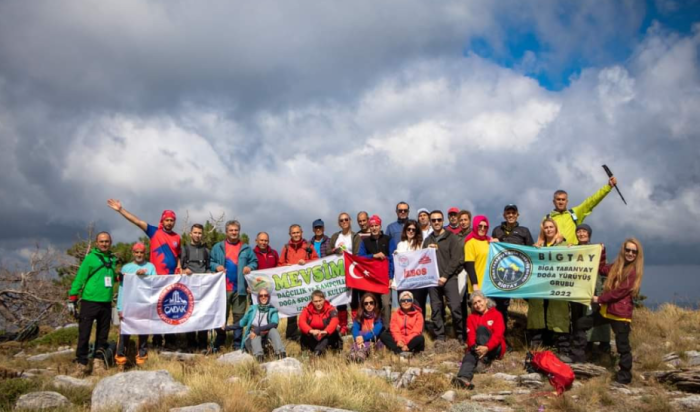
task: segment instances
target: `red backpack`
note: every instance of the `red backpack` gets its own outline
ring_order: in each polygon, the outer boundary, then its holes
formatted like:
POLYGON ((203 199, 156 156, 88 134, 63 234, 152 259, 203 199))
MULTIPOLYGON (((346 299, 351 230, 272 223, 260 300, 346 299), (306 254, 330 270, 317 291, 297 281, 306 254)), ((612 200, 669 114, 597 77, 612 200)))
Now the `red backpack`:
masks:
POLYGON ((525 364, 528 372, 541 372, 546 374, 552 387, 556 389, 558 395, 560 395, 566 390, 570 388, 575 379, 575 375, 571 367, 560 360, 550 351, 546 350, 537 352, 528 352, 525 364))

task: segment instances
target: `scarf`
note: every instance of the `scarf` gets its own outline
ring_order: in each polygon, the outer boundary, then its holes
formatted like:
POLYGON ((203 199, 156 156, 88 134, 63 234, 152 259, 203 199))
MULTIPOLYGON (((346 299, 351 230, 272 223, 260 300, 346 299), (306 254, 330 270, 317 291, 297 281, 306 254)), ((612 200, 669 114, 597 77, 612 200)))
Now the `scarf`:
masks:
POLYGON ((491 237, 488 234, 488 230, 490 226, 487 216, 479 215, 473 218, 473 227, 471 233, 465 238, 465 243, 471 239, 474 238, 478 240, 485 241, 491 241, 491 237), (478 227, 481 222, 485 222, 488 226, 487 229, 487 234, 483 236, 478 236, 478 227))

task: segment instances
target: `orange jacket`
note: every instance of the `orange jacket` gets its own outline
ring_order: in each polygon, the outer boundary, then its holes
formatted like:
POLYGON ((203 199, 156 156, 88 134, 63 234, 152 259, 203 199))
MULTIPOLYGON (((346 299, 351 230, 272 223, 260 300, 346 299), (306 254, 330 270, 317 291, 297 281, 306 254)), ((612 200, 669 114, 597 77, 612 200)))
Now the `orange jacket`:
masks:
MULTIPOLYGON (((319 313, 316 309, 311 301, 301 313, 298 320, 298 324, 299 328, 303 334, 308 335, 312 329, 325 330, 330 335, 336 332, 337 327, 339 323, 337 309, 326 300, 322 309, 319 313)), ((318 336, 317 339, 321 340, 318 336)))
POLYGON ((305 260, 307 262, 318 259, 318 256, 313 246, 304 240, 303 238, 299 244, 295 245, 290 241, 284 245, 279 254, 278 266, 295 265, 301 260, 305 260))
POLYGON ((408 344, 412 339, 422 334, 424 324, 424 320, 421 308, 414 304, 412 311, 406 313, 400 308, 394 312, 391 318, 390 325, 390 332, 395 341, 398 343, 408 344))

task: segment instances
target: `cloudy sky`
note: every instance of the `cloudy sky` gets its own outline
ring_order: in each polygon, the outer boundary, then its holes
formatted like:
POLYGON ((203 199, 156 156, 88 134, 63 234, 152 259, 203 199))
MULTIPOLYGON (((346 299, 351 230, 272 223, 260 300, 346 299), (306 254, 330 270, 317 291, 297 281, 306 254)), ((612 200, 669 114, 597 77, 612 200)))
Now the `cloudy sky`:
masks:
POLYGON ((0 213, 0 263, 20 262, 34 243, 65 249, 90 222, 113 233, 117 241, 132 241, 141 233, 106 206, 106 198, 120 198, 127 209, 154 225, 165 207, 198 222, 221 212, 242 222, 244 232, 270 231, 274 247, 281 246, 290 223, 300 222, 309 236, 313 219, 325 219, 328 233, 334 231, 337 212, 367 210, 390 222, 396 202, 406 199, 413 209, 458 206, 499 221, 504 203, 518 203, 522 223, 534 229, 549 210, 554 189, 568 189, 574 206, 605 184, 604 162, 617 174, 628 207, 613 192, 590 217, 595 239, 616 246, 627 236, 637 236, 645 243, 648 265, 656 267, 657 278, 680 272, 687 277, 700 274, 700 61, 700 2, 696 0, 539 2, 466 0, 436 2, 409 0, 334 2, 300 1, 210 2, 128 0, 95 2, 0 1, 0 213))

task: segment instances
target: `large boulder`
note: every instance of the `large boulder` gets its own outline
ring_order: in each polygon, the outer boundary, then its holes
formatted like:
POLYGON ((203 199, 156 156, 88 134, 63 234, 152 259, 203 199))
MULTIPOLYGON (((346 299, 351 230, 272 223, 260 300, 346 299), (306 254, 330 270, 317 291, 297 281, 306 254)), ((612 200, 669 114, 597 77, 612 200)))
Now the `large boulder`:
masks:
POLYGON ((72 403, 64 396, 56 392, 47 391, 45 392, 33 392, 22 395, 17 401, 15 405, 15 410, 43 410, 61 408, 68 408, 72 403))
POLYGON ((288 357, 283 359, 262 364, 261 366, 266 372, 267 376, 271 376, 275 374, 296 375, 303 375, 303 368, 301 362, 294 358, 288 357))
POLYGON ((134 412, 146 404, 155 402, 161 397, 179 396, 188 393, 188 387, 174 380, 171 374, 163 369, 158 371, 136 371, 120 373, 104 379, 97 384, 92 394, 92 412, 110 408, 119 407, 122 412, 134 412))
POLYGON ((255 362, 255 358, 249 354, 245 353, 239 350, 233 352, 222 355, 217 359, 217 362, 222 364, 235 365, 244 364, 250 362, 255 362))
POLYGON ((291 404, 289 405, 285 405, 275 409, 271 412, 355 412, 349 410, 327 407, 323 406, 311 405, 295 405, 291 404))
POLYGON ((671 404, 683 410, 696 410, 700 409, 700 395, 693 395, 685 397, 676 399, 671 402, 671 404))

